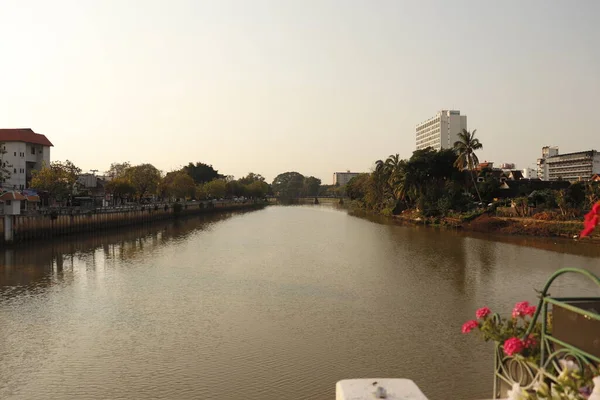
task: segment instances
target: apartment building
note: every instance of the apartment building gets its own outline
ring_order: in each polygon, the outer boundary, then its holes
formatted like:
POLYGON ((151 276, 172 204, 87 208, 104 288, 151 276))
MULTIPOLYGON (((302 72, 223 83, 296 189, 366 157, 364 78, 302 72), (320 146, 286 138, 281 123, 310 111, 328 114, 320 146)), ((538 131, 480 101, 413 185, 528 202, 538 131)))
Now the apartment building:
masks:
POLYGON ((594 174, 600 173, 600 155, 595 149, 586 151, 564 154, 557 154, 544 160, 548 171, 548 180, 552 181, 559 180, 569 181, 571 182, 591 179, 594 174))
POLYGON ((463 129, 467 129, 467 115, 460 115, 460 110, 441 110, 433 117, 416 126, 416 146, 417 150, 425 149, 429 147, 437 150, 453 148, 454 143, 458 140, 458 135, 463 129))
POLYGON ((357 173, 348 171, 346 172, 337 172, 333 173, 333 184, 336 185, 343 186, 347 184, 351 179, 359 175, 361 173, 357 173))
POLYGON ((28 188, 32 177, 32 171, 41 169, 44 164, 50 165, 50 149, 53 145, 44 135, 36 133, 32 130, 28 129, 0 129, 0 144, 4 152, 1 156, 1 161, 3 169, 7 170, 9 174, 0 184, 2 188, 22 190, 28 188))

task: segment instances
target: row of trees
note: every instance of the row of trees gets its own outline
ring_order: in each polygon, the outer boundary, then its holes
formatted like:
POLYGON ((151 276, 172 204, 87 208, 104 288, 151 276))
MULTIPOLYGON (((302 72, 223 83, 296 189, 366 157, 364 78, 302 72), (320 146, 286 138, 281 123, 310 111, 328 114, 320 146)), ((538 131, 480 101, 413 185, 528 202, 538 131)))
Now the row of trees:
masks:
MULTIPOLYGON (((161 199, 203 199, 222 198, 228 196, 243 196, 257 198, 261 198, 270 193, 270 187, 260 174, 251 173, 240 179, 236 180, 231 176, 222 175, 210 165, 202 163, 191 163, 179 170, 169 172, 163 175, 160 170, 151 164, 132 165, 128 162, 110 164, 110 168, 106 173, 108 180, 105 185, 105 191, 121 201, 134 200, 140 201, 149 197, 157 197, 161 199)), ((64 162, 56 161, 38 171, 34 171, 30 187, 35 189, 48 192, 49 196, 60 201, 65 200, 71 195, 78 192, 78 177, 81 173, 81 169, 68 160, 64 162)))
MULTIPOLYGON (((282 173, 275 178, 272 185, 268 184, 263 176, 252 172, 239 179, 221 174, 210 165, 198 162, 190 163, 181 169, 162 174, 160 170, 151 164, 132 165, 128 162, 112 164, 106 173, 107 181, 104 188, 107 193, 112 194, 114 199, 122 202, 134 200, 139 201, 149 197, 157 197, 161 199, 218 199, 228 197, 237 197, 262 198, 272 193, 280 197, 318 196, 321 186, 321 180, 312 176, 306 177, 297 172, 282 173)), ((49 193, 50 197, 60 201, 64 200, 77 191, 77 180, 82 170, 68 160, 64 162, 56 161, 38 171, 34 170, 31 187, 49 193)))

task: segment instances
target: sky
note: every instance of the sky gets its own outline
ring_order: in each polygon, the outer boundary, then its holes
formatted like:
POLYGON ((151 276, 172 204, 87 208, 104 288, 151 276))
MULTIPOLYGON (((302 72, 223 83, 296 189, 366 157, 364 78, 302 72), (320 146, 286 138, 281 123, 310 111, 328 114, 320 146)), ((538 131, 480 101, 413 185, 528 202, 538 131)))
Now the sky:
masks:
POLYGON ((480 161, 515 162, 518 168, 533 167, 544 145, 558 145, 562 153, 600 148, 600 1, 594 0, 415 1, 381 0, 0 0, 0 128, 30 128, 53 141, 52 160, 71 160, 85 172, 94 169, 105 172, 112 162, 151 163, 166 173, 196 160, 213 165, 219 172, 240 177, 250 172, 260 173, 270 181, 280 172, 297 171, 331 184, 333 171, 370 171, 375 161, 396 153, 407 159, 415 149, 415 126, 442 109, 457 109, 468 116, 468 130, 475 130, 484 147, 479 154, 480 161))

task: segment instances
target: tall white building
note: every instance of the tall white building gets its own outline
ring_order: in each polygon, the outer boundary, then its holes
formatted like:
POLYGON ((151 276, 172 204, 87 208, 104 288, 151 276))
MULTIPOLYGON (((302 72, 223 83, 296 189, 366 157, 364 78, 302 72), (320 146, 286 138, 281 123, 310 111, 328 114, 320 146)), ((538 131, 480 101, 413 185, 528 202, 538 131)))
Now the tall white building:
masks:
POLYGON ((555 146, 544 146, 542 149, 542 157, 537 160, 537 174, 539 179, 544 181, 549 180, 549 173, 548 164, 545 162, 548 158, 556 156, 559 154, 559 148, 555 146))
POLYGON ((346 172, 335 172, 333 175, 333 184, 336 185, 343 186, 347 184, 351 179, 359 175, 361 173, 356 173, 348 171, 346 172))
POLYGON ((442 110, 433 117, 424 122, 416 126, 416 148, 419 150, 431 147, 436 150, 453 148, 454 143, 458 140, 458 135, 463 129, 467 129, 467 115, 460 115, 460 110, 442 110))
POLYGON ((5 189, 13 189, 22 190, 28 188, 32 175, 32 171, 41 169, 44 164, 50 165, 50 149, 53 145, 44 135, 35 133, 32 129, 0 129, 0 144, 5 152, 1 157, 2 167, 9 172, 10 176, 4 178, 0 185, 5 189))

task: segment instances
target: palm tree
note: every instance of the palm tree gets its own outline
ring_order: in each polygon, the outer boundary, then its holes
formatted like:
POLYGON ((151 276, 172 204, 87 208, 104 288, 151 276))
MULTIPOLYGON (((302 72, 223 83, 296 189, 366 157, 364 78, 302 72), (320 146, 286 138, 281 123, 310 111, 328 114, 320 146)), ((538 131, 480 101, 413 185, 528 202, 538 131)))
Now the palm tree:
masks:
POLYGON ((475 151, 483 148, 483 146, 475 136, 476 130, 470 132, 464 129, 458 135, 459 140, 454 143, 454 149, 458 156, 454 165, 460 170, 468 169, 470 172, 480 203, 482 200, 475 181, 473 171, 480 164, 475 151))

